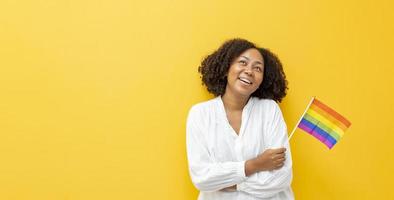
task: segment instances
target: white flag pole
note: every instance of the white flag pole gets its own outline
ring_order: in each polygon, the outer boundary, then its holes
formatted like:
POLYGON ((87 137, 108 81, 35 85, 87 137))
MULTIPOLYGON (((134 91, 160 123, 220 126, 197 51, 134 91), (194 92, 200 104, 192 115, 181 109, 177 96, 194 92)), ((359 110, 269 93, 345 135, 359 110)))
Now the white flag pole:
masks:
POLYGON ((291 133, 288 139, 289 142, 291 138, 298 126, 302 119, 312 103, 315 98, 315 96, 313 96, 308 105, 303 114, 300 118, 298 122, 291 133))

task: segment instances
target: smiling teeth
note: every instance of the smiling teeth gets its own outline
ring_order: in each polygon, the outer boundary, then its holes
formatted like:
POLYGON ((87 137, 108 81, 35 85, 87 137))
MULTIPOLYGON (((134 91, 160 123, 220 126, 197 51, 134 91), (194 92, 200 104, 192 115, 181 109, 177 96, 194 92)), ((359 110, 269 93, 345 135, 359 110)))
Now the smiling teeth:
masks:
POLYGON ((243 78, 239 78, 240 80, 249 84, 252 84, 252 82, 248 80, 243 78))

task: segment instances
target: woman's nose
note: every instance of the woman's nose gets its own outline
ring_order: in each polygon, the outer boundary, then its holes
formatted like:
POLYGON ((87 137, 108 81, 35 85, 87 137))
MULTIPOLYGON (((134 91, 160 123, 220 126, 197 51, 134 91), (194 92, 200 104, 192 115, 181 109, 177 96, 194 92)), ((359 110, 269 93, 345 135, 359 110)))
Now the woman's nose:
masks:
POLYGON ((249 75, 252 75, 252 67, 253 66, 249 65, 245 68, 244 72, 249 75))

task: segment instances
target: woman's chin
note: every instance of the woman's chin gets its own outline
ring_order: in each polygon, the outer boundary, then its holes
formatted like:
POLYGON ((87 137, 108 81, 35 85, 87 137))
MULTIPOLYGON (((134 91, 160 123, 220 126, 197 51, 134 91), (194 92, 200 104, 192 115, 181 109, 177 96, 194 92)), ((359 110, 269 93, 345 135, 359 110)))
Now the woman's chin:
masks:
POLYGON ((237 88, 236 91, 240 96, 249 97, 254 91, 249 89, 241 88, 237 88))

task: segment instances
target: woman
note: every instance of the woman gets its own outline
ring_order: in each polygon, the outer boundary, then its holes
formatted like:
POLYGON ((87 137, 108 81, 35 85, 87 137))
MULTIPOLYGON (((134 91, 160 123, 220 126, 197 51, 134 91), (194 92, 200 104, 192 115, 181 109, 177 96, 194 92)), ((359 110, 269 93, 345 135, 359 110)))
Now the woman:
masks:
POLYGON ((186 133, 187 153, 190 175, 193 183, 200 192, 198 200, 239 199, 244 200, 253 199, 294 199, 291 187, 292 175, 292 165, 290 149, 287 139, 287 128, 278 104, 286 96, 287 82, 280 60, 272 53, 266 49, 258 47, 253 43, 243 39, 233 39, 226 42, 218 49, 204 59, 199 68, 203 83, 215 98, 192 106, 188 115, 186 133))

